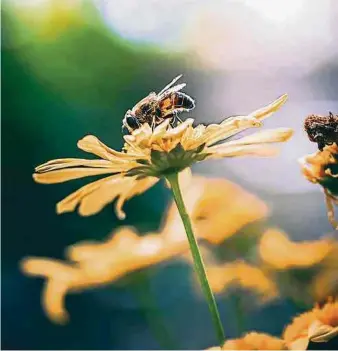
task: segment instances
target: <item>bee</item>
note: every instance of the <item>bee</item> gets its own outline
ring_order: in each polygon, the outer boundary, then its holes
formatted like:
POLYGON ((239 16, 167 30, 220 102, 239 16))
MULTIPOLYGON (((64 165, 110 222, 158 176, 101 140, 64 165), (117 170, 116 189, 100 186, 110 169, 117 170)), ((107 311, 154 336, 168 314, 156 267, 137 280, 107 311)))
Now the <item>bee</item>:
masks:
POLYGON ((155 92, 151 92, 148 96, 139 101, 132 109, 127 111, 123 120, 122 127, 127 129, 130 133, 141 126, 142 124, 147 123, 153 128, 162 123, 166 119, 171 119, 170 123, 172 124, 177 120, 181 121, 178 117, 179 113, 192 110, 195 106, 194 100, 190 96, 180 91, 187 85, 184 83, 173 86, 182 76, 181 74, 175 78, 157 94, 155 92))
POLYGON ((304 124, 305 131, 307 132, 310 141, 317 143, 319 150, 323 150, 326 145, 330 145, 334 143, 338 143, 338 115, 333 115, 330 111, 329 116, 325 116, 311 115, 306 118, 304 124))

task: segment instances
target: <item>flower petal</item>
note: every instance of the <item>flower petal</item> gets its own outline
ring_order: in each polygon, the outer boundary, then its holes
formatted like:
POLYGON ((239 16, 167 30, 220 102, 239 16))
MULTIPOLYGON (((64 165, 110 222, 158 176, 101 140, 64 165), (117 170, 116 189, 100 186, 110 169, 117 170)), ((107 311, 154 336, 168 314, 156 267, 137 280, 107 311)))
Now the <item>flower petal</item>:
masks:
POLYGON ((265 146, 266 145, 242 145, 244 146, 231 145, 229 146, 225 143, 222 148, 220 147, 213 149, 216 147, 205 148, 204 152, 210 155, 207 156, 208 159, 215 159, 227 157, 252 156, 267 157, 275 156, 279 151, 279 149, 265 146))
POLYGON ((35 171, 40 173, 45 172, 47 172, 55 170, 64 168, 84 166, 85 167, 89 167, 108 168, 112 166, 112 162, 111 161, 99 159, 99 160, 82 159, 74 158, 66 158, 62 159, 57 159, 51 160, 43 164, 36 167, 35 171))
POLYGON ((49 172, 45 173, 34 173, 33 178, 36 182, 46 184, 50 184, 59 183, 75 179, 83 178, 84 177, 98 175, 115 173, 120 172, 119 167, 113 167, 109 168, 77 168, 63 169, 49 172))
MULTIPOLYGON (((245 137, 241 138, 237 140, 227 142, 226 145, 247 145, 258 144, 271 143, 284 142, 288 140, 293 134, 293 130, 288 128, 277 128, 279 129, 264 130, 245 137)), ((222 146, 222 144, 212 147, 215 149, 222 146)))
POLYGON ((275 112, 284 104, 287 99, 287 94, 285 94, 270 104, 264 107, 253 112, 247 116, 237 116, 225 119, 220 125, 211 125, 207 127, 205 135, 205 140, 201 143, 206 143, 207 146, 213 145, 219 141, 223 140, 232 136, 248 128, 257 127, 261 126, 261 121, 266 118, 270 116, 275 112))

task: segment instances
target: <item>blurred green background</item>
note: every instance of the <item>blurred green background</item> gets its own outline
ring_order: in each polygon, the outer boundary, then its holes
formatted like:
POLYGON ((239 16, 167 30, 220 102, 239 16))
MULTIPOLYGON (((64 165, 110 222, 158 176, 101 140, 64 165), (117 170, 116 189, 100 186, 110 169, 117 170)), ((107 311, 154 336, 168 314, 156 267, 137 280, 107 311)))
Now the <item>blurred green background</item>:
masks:
MULTIPOLYGON (((150 290, 158 307, 156 315, 151 317, 140 301, 146 292, 138 292, 138 273, 107 287, 67 297, 67 306, 72 321, 65 326, 54 325, 47 319, 40 306, 41 280, 24 277, 18 267, 19 260, 28 255, 62 258, 66 246, 85 239, 103 239, 113 229, 121 225, 109 205, 96 216, 82 218, 75 213, 56 216, 55 203, 88 180, 49 186, 35 184, 31 176, 35 166, 51 159, 63 157, 85 157, 76 147, 76 142, 86 134, 92 134, 114 149, 122 147, 121 121, 126 111, 151 91, 158 91, 175 76, 183 72, 187 92, 196 99, 197 107, 191 114, 197 121, 218 122, 228 115, 249 113, 287 91, 291 99, 277 115, 266 123, 267 127, 293 127, 296 131, 294 139, 284 146, 279 158, 268 160, 227 160, 195 166, 194 172, 211 177, 224 177, 234 181, 263 198, 271 208, 271 214, 267 221, 246 227, 244 231, 249 233, 271 225, 279 226, 295 240, 315 239, 333 233, 327 221, 323 197, 319 189, 302 178, 296 158, 316 150, 302 131, 302 121, 307 114, 337 112, 338 108, 338 24, 336 20, 338 5, 337 1, 273 1, 274 5, 264 0, 244 1, 172 1, 62 0, 2 1, 2 349, 150 349, 169 348, 192 349, 209 347, 216 344, 206 304, 194 291, 191 281, 191 266, 175 260, 142 271, 149 277, 150 290)), ((235 321, 236 308, 232 294, 218 297, 223 322, 228 337, 239 337, 244 331, 257 330, 279 335, 294 314, 310 307, 301 305, 286 297, 258 307, 247 303, 245 322, 239 328, 235 321)), ((122 223, 133 225, 141 232, 157 230, 170 199, 168 190, 161 184, 125 204, 127 219, 122 223)), ((247 292, 238 292, 249 301, 253 297, 247 292)))

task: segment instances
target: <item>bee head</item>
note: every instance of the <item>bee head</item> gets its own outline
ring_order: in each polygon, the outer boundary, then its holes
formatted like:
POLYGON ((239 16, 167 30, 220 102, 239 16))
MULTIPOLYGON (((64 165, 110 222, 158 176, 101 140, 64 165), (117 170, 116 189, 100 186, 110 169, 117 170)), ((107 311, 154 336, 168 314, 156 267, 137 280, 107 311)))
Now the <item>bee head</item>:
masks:
POLYGON ((132 112, 131 110, 128 110, 125 115, 123 121, 122 130, 128 129, 126 130, 129 132, 131 132, 136 129, 140 126, 140 124, 138 120, 132 112))

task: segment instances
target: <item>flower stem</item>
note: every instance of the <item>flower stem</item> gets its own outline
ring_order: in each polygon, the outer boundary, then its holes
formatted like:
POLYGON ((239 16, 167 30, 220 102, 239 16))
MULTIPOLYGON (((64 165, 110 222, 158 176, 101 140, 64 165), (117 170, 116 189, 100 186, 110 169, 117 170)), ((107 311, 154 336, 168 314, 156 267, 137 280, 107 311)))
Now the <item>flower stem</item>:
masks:
POLYGON ((218 309, 216 303, 215 298, 210 287, 205 268, 203 261, 196 239, 194 235, 190 218, 188 214, 184 203, 179 185, 178 177, 178 173, 172 173, 166 177, 171 186, 172 192, 186 232, 188 239, 191 251, 193 258, 195 270, 198 276, 201 287, 207 301, 214 325, 215 329, 220 345, 223 345, 225 339, 224 332, 218 309))

